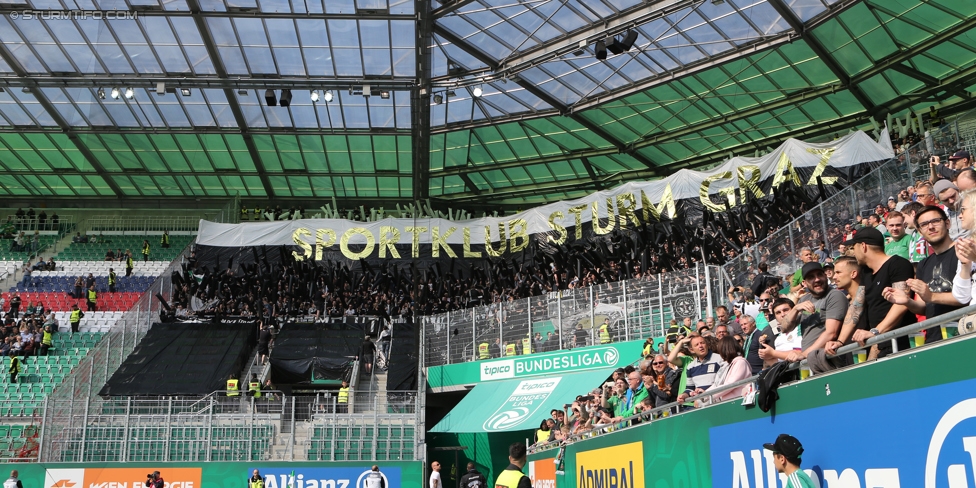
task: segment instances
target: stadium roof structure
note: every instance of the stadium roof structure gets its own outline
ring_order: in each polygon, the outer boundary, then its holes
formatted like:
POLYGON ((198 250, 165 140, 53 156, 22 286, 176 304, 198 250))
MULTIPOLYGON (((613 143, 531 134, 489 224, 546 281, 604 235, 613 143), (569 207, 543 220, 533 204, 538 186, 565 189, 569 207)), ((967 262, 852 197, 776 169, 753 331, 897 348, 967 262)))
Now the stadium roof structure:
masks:
POLYGON ((748 155, 789 137, 814 139, 937 103, 968 106, 976 79, 976 11, 969 0, 280 0, 9 0, 0 4, 0 192, 0 196, 53 200, 226 198, 239 193, 244 202, 337 200, 356 204, 430 199, 460 208, 500 208, 573 198, 629 180, 659 178, 679 169, 712 165, 734 154, 748 155), (290 89, 290 107, 267 106, 266 94, 281 100, 290 89))

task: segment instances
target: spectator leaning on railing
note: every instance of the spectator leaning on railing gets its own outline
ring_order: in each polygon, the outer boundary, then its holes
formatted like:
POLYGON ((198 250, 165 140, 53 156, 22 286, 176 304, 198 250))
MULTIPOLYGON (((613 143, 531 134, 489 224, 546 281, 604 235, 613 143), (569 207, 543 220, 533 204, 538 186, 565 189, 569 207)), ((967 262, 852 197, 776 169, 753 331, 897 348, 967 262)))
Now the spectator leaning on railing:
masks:
POLYGON ((684 402, 689 398, 702 393, 711 386, 719 369, 725 363, 719 355, 710 351, 706 344, 705 338, 697 334, 692 334, 692 336, 681 340, 675 346, 668 358, 671 363, 682 370, 683 388, 677 399, 680 402, 684 402))
MULTIPOLYGON (((828 287, 826 275, 821 267, 813 262, 803 266, 804 285, 808 293, 802 296, 785 320, 792 325, 795 321, 799 321, 802 334, 802 350, 791 353, 786 358, 790 361, 810 360, 808 365, 813 373, 825 372, 848 364, 849 355, 827 359, 821 355, 810 356, 816 350, 823 349, 828 341, 836 339, 847 311, 848 301, 843 292, 828 287)), ((858 235, 865 233, 879 232, 874 229, 863 229, 858 235)))
POLYGON ((843 292, 848 296, 849 304, 840 331, 836 339, 828 341, 823 349, 819 349, 813 352, 819 356, 813 360, 816 362, 824 360, 820 356, 824 354, 835 355, 837 349, 850 342, 864 309, 864 297, 865 289, 861 284, 861 268, 854 257, 845 256, 838 259, 835 265, 834 279, 837 289, 843 292))
MULTIPOLYGON (((885 289, 907 290, 907 280, 914 278, 914 269, 909 261, 898 256, 888 256, 883 252, 884 238, 876 229, 863 229, 851 240, 844 243, 853 250, 854 256, 860 265, 865 266, 873 273, 870 280, 865 279, 865 298, 864 311, 865 319, 859 323, 859 330, 855 331, 853 339, 863 345, 865 341, 882 333, 909 325, 916 322, 914 314, 910 313, 905 305, 893 304, 888 302, 883 295, 885 289)), ((890 342, 883 342, 872 347, 873 351, 868 357, 883 357, 893 352, 890 342)), ((908 348, 908 338, 902 337, 897 340, 899 350, 908 348)))
MULTIPOLYGON (((919 211, 916 218, 917 226, 932 249, 933 253, 918 263, 916 274, 917 279, 907 279, 907 289, 885 289, 885 298, 892 303, 906 306, 912 313, 931 318, 965 306, 952 295, 952 282, 957 270, 959 261, 949 235, 949 219, 940 207, 926 207, 919 211)), ((930 343, 941 340, 941 327, 934 327, 925 331, 925 342, 930 343)))

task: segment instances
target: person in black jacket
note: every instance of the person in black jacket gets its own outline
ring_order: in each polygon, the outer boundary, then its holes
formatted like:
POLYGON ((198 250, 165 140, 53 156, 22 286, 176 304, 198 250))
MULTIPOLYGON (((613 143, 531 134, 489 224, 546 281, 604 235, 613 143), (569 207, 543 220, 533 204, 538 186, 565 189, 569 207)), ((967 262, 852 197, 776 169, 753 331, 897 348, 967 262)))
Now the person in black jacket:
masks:
POLYGON ((371 369, 374 358, 376 348, 374 343, 370 339, 368 335, 366 335, 363 344, 362 342, 360 357, 363 361, 366 369, 367 374, 371 374, 371 369))
POLYGON ((458 488, 487 488, 487 481, 484 475, 477 470, 475 465, 472 461, 467 464, 467 473, 463 475, 460 479, 458 488))
POLYGON ((160 471, 155 471, 151 474, 147 475, 147 479, 145 482, 145 488, 164 488, 165 484, 164 479, 160 475, 160 471))
POLYGON ((759 274, 755 277, 750 287, 754 296, 759 296, 767 289, 774 286, 778 287, 780 284, 780 279, 768 273, 768 264, 765 262, 760 262, 758 265, 759 274))

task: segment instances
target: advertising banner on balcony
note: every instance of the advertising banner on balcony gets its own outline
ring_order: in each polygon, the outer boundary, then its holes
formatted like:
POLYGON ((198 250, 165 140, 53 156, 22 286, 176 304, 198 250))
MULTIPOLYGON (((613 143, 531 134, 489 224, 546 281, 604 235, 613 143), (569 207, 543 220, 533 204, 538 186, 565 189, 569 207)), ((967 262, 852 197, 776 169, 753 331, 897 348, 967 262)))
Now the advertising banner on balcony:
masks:
POLYGON ((611 369, 628 365, 639 359, 642 351, 644 340, 631 341, 579 348, 554 352, 523 355, 476 362, 472 362, 432 367, 428 368, 428 382, 432 388, 479 383, 499 380, 563 374, 592 370, 611 369))
MULTIPOLYGON (((791 139, 762 157, 750 158, 735 157, 715 168, 705 171, 680 170, 657 181, 632 182, 578 199, 547 204, 503 218, 488 217, 462 221, 431 218, 391 218, 370 222, 336 219, 308 219, 229 224, 201 221, 197 238, 197 256, 201 264, 239 266, 261 261, 276 261, 288 258, 300 261, 365 262, 369 266, 400 262, 445 263, 452 260, 517 259, 539 257, 536 262, 546 262, 538 254, 558 255, 568 246, 604 241, 592 259, 624 249, 640 249, 642 244, 658 246, 667 241, 680 248, 687 244, 708 242, 699 231, 704 213, 722 214, 746 205, 752 213, 766 213, 765 219, 784 220, 802 207, 811 207, 817 196, 826 197, 865 173, 874 164, 894 157, 890 144, 875 142, 864 132, 856 132, 827 143, 808 143, 791 139), (253 248, 286 247, 286 252, 251 252, 253 248), (611 242, 614 235, 629 242, 611 242)), ((744 232, 747 225, 737 218, 724 220, 727 235, 730 225, 744 232)), ((451 266, 465 266, 462 261, 451 266)), ((630 256, 636 263, 639 256, 630 256)))
MULTIPOLYGON (((938 375, 919 365, 962 361, 976 352, 976 339, 952 341, 898 356, 780 387, 774 411, 767 412, 732 401, 587 439, 565 446, 562 461, 555 473, 556 488, 594 488, 643 486, 659 488, 697 487, 706 488, 781 488, 786 486, 786 478, 776 470, 772 453, 762 447, 784 433, 795 437, 803 444, 800 466, 818 488, 971 488, 976 486, 976 376, 971 368, 940 368, 938 375)), ((549 463, 559 450, 554 449, 530 455, 529 462, 549 463)))

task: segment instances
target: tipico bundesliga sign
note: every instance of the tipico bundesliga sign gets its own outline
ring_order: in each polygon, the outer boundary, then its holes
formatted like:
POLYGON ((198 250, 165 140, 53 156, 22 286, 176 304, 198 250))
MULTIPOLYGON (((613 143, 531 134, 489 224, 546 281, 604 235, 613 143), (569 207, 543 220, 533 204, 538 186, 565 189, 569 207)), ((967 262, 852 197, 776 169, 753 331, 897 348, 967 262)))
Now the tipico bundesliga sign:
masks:
POLYGON ((621 352, 615 346, 600 346, 564 351, 548 354, 535 354, 482 362, 480 366, 480 381, 486 381, 583 371, 612 367, 624 364, 628 364, 638 357, 632 357, 622 358, 621 352))

